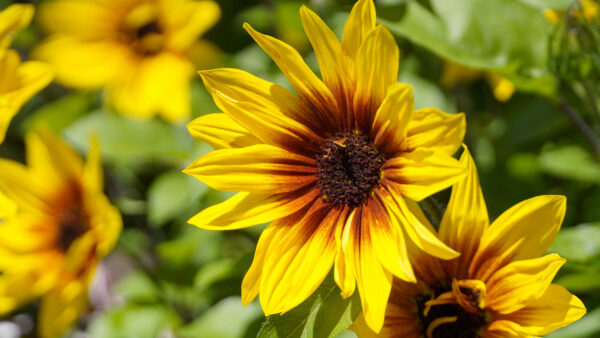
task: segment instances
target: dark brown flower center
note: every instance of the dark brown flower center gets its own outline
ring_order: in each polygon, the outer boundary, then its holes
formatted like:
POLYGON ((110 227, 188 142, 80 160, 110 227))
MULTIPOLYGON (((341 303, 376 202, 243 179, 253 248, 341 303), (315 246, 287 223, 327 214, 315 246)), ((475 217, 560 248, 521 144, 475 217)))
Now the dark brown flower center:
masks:
POLYGON ((379 183, 381 175, 381 168, 386 159, 380 154, 367 137, 360 132, 359 131, 340 133, 327 140, 321 148, 322 152, 316 159, 318 170, 317 181, 323 201, 336 206, 346 205, 351 207, 355 207, 365 202, 368 198, 373 188, 379 183))
MULTIPOLYGON (((442 288, 438 288, 430 294, 419 296, 414 299, 417 309, 417 314, 418 324, 421 333, 421 337, 430 338, 476 338, 481 337, 484 328, 487 324, 485 313, 483 310, 477 312, 469 311, 454 301, 446 304, 438 304, 431 306, 427 306, 427 302, 451 290, 447 287, 442 288)), ((479 297, 476 291, 474 292, 470 289, 466 289, 460 288, 461 292, 469 299, 475 302, 479 297)))
POLYGON ((153 34, 159 35, 163 33, 162 32, 158 22, 154 21, 152 21, 138 28, 137 29, 135 33, 137 39, 142 39, 148 35, 153 34))
POLYGON ((58 231, 58 236, 56 242, 56 246, 63 252, 67 252, 72 243, 86 232, 88 228, 87 220, 80 205, 75 205, 63 211, 58 221, 59 230, 58 231))

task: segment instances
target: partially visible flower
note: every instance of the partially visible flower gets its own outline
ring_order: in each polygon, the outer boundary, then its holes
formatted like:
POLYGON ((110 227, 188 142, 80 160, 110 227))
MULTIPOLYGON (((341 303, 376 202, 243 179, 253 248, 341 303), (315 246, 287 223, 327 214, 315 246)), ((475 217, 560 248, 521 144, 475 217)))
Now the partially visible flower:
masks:
POLYGON ((561 286, 551 283, 555 275, 566 260, 554 253, 540 257, 549 247, 558 231, 564 217, 566 202, 564 196, 539 196, 519 203, 502 214, 490 225, 475 166, 466 148, 460 160, 469 170, 469 174, 455 185, 440 227, 440 236, 447 245, 462 253, 456 260, 443 261, 419 252, 413 255, 413 265, 418 282, 414 284, 395 279, 390 297, 383 329, 379 335, 370 330, 360 317, 352 326, 360 337, 445 338, 472 338, 529 337, 540 336, 576 321, 586 313, 585 307, 579 299, 561 286))
POLYGON ((20 57, 16 51, 6 49, 10 44, 15 34, 28 25, 34 13, 34 9, 33 5, 15 4, 0 12, 0 144, 4 141, 5 135, 10 122, 14 116, 28 100, 43 88, 49 84, 53 77, 52 71, 45 63, 34 61, 30 61, 22 63, 20 57))
POLYGON ((450 61, 444 61, 441 78, 440 81, 441 85, 447 88, 453 88, 460 84, 470 84, 482 78, 486 80, 492 89, 494 97, 501 102, 506 102, 511 98, 515 91, 515 86, 511 81, 501 76, 494 72, 473 68, 450 61))
POLYGON ((67 86, 77 88, 105 88, 107 102, 121 113, 141 118, 151 118, 157 113, 169 122, 181 122, 189 118, 191 109, 189 84, 196 68, 208 66, 194 64, 194 59, 213 65, 217 52, 215 46, 198 38, 217 22, 220 16, 220 9, 214 1, 170 0, 56 0, 40 4, 39 22, 51 35, 34 52, 34 56, 50 63, 55 67, 58 81, 67 86))
POLYGON ((461 145, 466 128, 464 114, 451 115, 434 108, 426 108, 414 111, 412 87, 404 83, 398 83, 399 49, 391 33, 383 26, 375 26, 375 7, 372 0, 360 0, 355 4, 346 23, 341 41, 314 12, 303 6, 300 11, 303 26, 314 49, 319 64, 322 80, 313 73, 297 51, 282 41, 258 32, 248 25, 243 25, 257 43, 272 57, 296 91, 296 95, 279 86, 236 69, 218 69, 200 72, 206 86, 218 106, 226 114, 210 114, 197 119, 188 125, 192 135, 213 145, 216 150, 194 161, 185 171, 218 190, 242 191, 223 203, 207 208, 188 221, 203 229, 230 230, 275 221, 263 231, 258 243, 253 263, 242 284, 242 299, 246 305, 260 294, 260 302, 266 315, 288 311, 302 302, 319 286, 333 266, 335 279, 345 298, 358 290, 368 323, 376 331, 381 327, 393 276, 409 281, 415 280, 406 249, 407 242, 413 243, 422 250, 442 259, 452 259, 458 254, 446 246, 412 214, 417 202, 453 184, 466 172, 452 156, 461 145))
POLYGON ((58 337, 75 322, 88 306, 88 286, 99 262, 114 246, 122 227, 120 214, 103 193, 103 179, 100 155, 97 142, 93 142, 85 165, 72 148, 47 130, 43 130, 38 133, 27 134, 26 139, 28 167, 6 159, 0 159, 0 187, 2 208, 0 208, 0 305, 1 316, 37 298, 42 297, 38 322, 39 336, 51 338, 58 337))
MULTIPOLYGON (((578 18, 582 18, 589 22, 593 21, 597 16, 600 9, 600 5, 594 0, 578 0, 580 7, 572 12, 574 16, 578 18)), ((548 9, 543 9, 543 14, 546 19, 551 23, 555 25, 559 23, 561 18, 565 13, 565 11, 554 9, 548 9)))

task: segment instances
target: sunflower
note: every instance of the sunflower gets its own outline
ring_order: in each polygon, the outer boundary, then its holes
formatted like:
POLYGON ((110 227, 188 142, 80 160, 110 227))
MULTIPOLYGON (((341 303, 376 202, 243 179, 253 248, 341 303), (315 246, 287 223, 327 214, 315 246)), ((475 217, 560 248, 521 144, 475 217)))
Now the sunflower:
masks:
POLYGON ((423 250, 442 259, 452 259, 459 254, 445 245, 412 214, 418 201, 451 185, 465 173, 464 168, 452 156, 461 144, 465 130, 464 114, 451 115, 434 108, 413 111, 412 86, 397 82, 399 51, 394 39, 384 26, 375 26, 375 9, 372 0, 360 0, 354 6, 345 27, 341 43, 321 19, 305 6, 300 13, 304 27, 317 56, 323 80, 316 76, 293 48, 281 41, 257 32, 248 24, 243 25, 257 43, 272 57, 296 91, 297 96, 279 86, 236 69, 217 69, 200 72, 205 85, 224 114, 211 114, 198 118, 189 124, 190 134, 214 146, 216 150, 197 159, 184 171, 216 189, 240 192, 223 203, 207 208, 190 219, 189 223, 205 229, 230 230, 273 221, 263 232, 257 245, 254 261, 242 284, 242 302, 247 305, 260 293, 260 301, 266 315, 285 312, 302 302, 318 287, 333 266, 335 279, 345 297, 351 296, 357 286, 368 323, 375 331, 381 327, 393 276, 409 281, 416 281, 406 251, 406 238, 423 250))
POLYGON ((4 141, 5 135, 11 120, 21 107, 26 102, 34 95, 50 83, 53 77, 51 69, 45 63, 34 61, 30 61, 22 63, 19 55, 16 51, 7 49, 16 33, 29 25, 34 13, 34 9, 33 5, 20 4, 14 4, 0 12, 0 144, 4 141))
POLYGON ((195 69, 194 60, 200 66, 214 63, 217 51, 215 46, 207 41, 198 41, 198 37, 215 24, 220 15, 220 10, 215 1, 166 0, 55 0, 40 5, 39 20, 43 28, 52 35, 34 51, 34 56, 50 63, 55 67, 58 82, 73 88, 105 88, 107 103, 122 113, 139 118, 151 118, 157 113, 169 122, 180 122, 190 117, 190 92, 189 83, 195 69))
POLYGON ((565 260, 556 254, 541 255, 548 249, 559 229, 565 214, 566 200, 563 196, 539 196, 524 201, 507 210, 490 225, 475 166, 467 149, 460 160, 469 170, 468 175, 454 186, 448 206, 440 226, 440 238, 450 246, 463 254, 457 259, 444 261, 419 253, 412 255, 415 274, 418 280, 416 284, 407 283, 398 279, 394 281, 386 313, 383 330, 377 335, 369 328, 361 317, 352 325, 360 337, 415 337, 474 338, 527 337, 540 336, 578 320, 587 311, 581 301, 561 286, 550 283, 565 260))
POLYGON ((44 129, 38 133, 27 134, 26 138, 28 167, 6 159, 0 159, 0 186, 2 207, 0 213, 0 314, 4 315, 20 306, 42 296, 38 329, 40 337, 58 337, 71 326, 87 306, 89 284, 99 262, 113 247, 121 229, 121 219, 118 210, 110 204, 102 192, 103 182, 100 156, 97 143, 93 143, 85 164, 69 146, 48 131, 44 129))

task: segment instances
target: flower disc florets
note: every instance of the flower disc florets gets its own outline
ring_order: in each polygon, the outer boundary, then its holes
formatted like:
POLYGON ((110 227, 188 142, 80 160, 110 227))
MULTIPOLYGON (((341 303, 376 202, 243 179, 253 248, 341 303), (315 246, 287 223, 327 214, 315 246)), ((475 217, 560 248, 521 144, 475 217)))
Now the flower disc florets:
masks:
MULTIPOLYGON (((446 292, 450 288, 440 288, 431 295, 423 295, 414 299, 417 309, 417 320, 420 331, 426 338, 480 338, 484 328, 487 324, 484 310, 470 311, 455 302, 437 302, 437 304, 429 305, 427 304, 446 292)), ((460 292, 472 301, 473 303, 477 302, 480 296, 477 291, 467 288, 460 288, 460 292)))
POLYGON ((374 187, 379 183, 381 175, 381 168, 385 161, 383 155, 379 153, 367 137, 357 130, 353 132, 339 133, 326 141, 322 148, 322 154, 317 157, 318 177, 318 184, 323 201, 338 206, 344 205, 352 207, 356 207, 366 200, 374 187))

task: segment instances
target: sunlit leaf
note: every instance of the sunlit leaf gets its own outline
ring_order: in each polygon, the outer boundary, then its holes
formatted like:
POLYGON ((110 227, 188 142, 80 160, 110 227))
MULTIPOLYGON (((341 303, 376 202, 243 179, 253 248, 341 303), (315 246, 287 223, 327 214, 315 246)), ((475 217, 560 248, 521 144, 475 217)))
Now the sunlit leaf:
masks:
POLYGON ((551 251, 556 252, 568 260, 575 261, 582 261, 597 257, 600 253, 600 223, 596 223, 592 224, 583 224, 570 228, 565 228, 560 231, 551 247, 551 251))
POLYGON ((268 317, 261 328, 258 334, 258 338, 279 338, 283 337, 290 338, 300 337, 307 338, 311 337, 320 338, 335 337, 346 329, 359 314, 361 311, 360 300, 356 291, 353 296, 346 299, 341 298, 339 289, 330 275, 309 298, 297 307, 282 315, 276 314, 268 317))
POLYGON ((475 68, 492 70, 508 78, 520 89, 538 92, 550 95, 555 90, 555 81, 547 70, 547 41, 551 24, 545 20, 540 10, 518 0, 430 0, 431 11, 419 2, 413 1, 407 4, 404 12, 379 10, 378 14, 385 18, 383 22, 392 32, 421 46, 446 59, 475 68))
POLYGON ((573 145, 555 147, 551 146, 545 147, 540 155, 539 159, 542 169, 549 174, 559 177, 572 180, 591 183, 600 183, 600 164, 592 158, 591 154, 581 147, 573 145))

